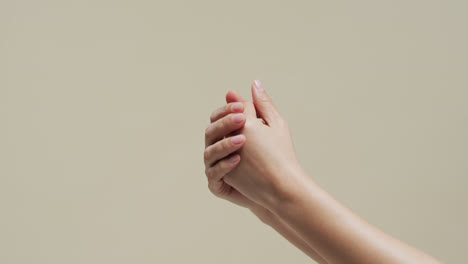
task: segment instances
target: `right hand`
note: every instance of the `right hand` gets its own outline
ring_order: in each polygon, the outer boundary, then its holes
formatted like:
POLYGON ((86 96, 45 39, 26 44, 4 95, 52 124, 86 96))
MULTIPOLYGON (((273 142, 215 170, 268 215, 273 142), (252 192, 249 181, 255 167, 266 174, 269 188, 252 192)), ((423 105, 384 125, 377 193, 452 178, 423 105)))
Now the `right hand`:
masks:
POLYGON ((259 81, 255 81, 252 85, 252 93, 253 103, 249 102, 244 102, 246 119, 245 126, 238 132, 246 137, 246 143, 238 152, 242 161, 230 172, 224 178, 225 182, 256 203, 272 211, 275 210, 276 205, 291 198, 290 194, 294 193, 303 182, 307 179, 303 173, 295 152, 289 127, 287 123, 275 107, 271 99, 265 91, 259 81))

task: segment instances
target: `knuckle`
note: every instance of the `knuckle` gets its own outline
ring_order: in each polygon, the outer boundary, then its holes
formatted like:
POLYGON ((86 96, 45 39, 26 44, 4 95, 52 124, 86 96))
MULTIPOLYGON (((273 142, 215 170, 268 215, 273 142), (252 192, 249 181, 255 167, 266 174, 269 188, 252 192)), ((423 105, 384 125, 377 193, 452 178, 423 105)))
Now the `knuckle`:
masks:
POLYGON ((232 119, 232 115, 231 114, 222 119, 220 123, 219 124, 220 129, 224 129, 223 130, 228 127, 229 127, 230 120, 232 119))
POLYGON ((214 172, 212 168, 207 168, 205 171, 205 173, 209 181, 214 177, 214 172))
POLYGON ((227 138, 223 140, 222 145, 223 146, 221 146, 223 150, 227 150, 231 148, 233 144, 232 145, 232 141, 231 138, 227 138))
POLYGON ((228 172, 231 166, 231 164, 226 160, 222 160, 224 161, 220 162, 219 167, 220 165, 220 169, 223 173, 227 173, 227 170, 228 172))
POLYGON ((217 115, 216 111, 215 111, 211 113, 210 118, 210 122, 214 122, 217 115))
POLYGON ((227 114, 231 112, 231 104, 227 104, 217 109, 211 113, 210 120, 212 123, 216 121, 227 114))
POLYGON ((204 154, 204 159, 205 161, 210 159, 211 155, 211 151, 209 146, 208 148, 205 149, 204 154))
POLYGON ((221 144, 223 144, 219 142, 214 145, 213 146, 213 150, 211 150, 215 153, 219 153, 218 152, 222 151, 222 147, 221 144))
POLYGON ((212 134, 216 134, 219 133, 220 128, 222 128, 222 119, 216 121, 211 124, 211 129, 210 133, 212 134))
POLYGON ((215 132, 216 128, 216 122, 209 124, 205 131, 205 137, 208 138, 212 137, 215 132))
POLYGON ((222 198, 222 195, 219 190, 214 187, 209 187, 210 190, 213 195, 218 198, 222 198))
POLYGON ((209 182, 208 183, 208 188, 213 195, 218 196, 218 192, 214 186, 209 182))

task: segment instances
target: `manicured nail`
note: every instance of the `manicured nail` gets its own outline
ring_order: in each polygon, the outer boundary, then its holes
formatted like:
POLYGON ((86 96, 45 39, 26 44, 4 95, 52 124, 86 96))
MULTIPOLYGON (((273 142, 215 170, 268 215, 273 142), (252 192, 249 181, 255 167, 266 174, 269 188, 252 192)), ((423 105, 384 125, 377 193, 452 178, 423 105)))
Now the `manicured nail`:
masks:
POLYGON ((237 162, 240 158, 240 156, 238 155, 234 155, 228 158, 229 163, 230 162, 233 163, 237 162))
POLYGON ((258 91, 262 91, 264 90, 263 86, 259 80, 256 80, 254 81, 255 87, 258 91))
POLYGON ((239 144, 243 142, 244 140, 244 136, 242 135, 238 135, 233 137, 232 138, 232 143, 235 144, 239 144))
POLYGON ((243 104, 239 102, 234 103, 232 104, 232 108, 231 108, 233 112, 239 112, 243 110, 243 104))
POLYGON ((245 119, 244 115, 242 114, 234 114, 232 118, 235 123, 240 123, 244 121, 245 119))

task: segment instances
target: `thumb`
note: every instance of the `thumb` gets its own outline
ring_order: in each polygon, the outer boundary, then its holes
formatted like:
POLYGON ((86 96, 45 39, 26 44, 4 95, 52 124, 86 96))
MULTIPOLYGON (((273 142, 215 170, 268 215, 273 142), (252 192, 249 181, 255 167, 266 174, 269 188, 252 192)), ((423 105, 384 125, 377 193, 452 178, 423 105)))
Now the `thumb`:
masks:
POLYGON ((271 99, 265 91, 260 81, 256 79, 252 85, 252 94, 253 102, 259 116, 269 125, 273 124, 280 116, 280 115, 273 103, 271 99))

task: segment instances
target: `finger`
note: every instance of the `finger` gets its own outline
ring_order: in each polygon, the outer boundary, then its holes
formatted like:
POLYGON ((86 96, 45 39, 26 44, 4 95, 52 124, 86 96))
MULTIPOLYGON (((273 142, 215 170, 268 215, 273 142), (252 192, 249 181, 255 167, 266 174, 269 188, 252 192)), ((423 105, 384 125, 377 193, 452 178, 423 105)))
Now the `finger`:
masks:
POLYGON ((226 136, 232 132, 243 127, 245 123, 246 119, 245 115, 241 113, 237 113, 235 114, 230 114, 210 124, 207 128, 205 132, 205 147, 209 146, 213 144, 226 136))
POLYGON ((250 117, 254 118, 259 116, 258 115, 252 102, 247 102, 240 94, 233 90, 230 90, 226 95, 226 101, 227 103, 238 102, 243 102, 244 104, 244 113, 248 116, 246 117, 250 117))
POLYGON ((252 102, 244 102, 244 114, 246 115, 247 119, 251 120, 258 119, 258 115, 254 105, 252 102))
POLYGON ((219 108, 212 112, 210 119, 211 123, 212 123, 225 116, 231 113, 241 113, 244 111, 244 107, 243 103, 239 102, 235 102, 233 103, 229 103, 219 108))
POLYGON ((258 115, 265 121, 268 126, 274 123, 281 117, 275 106, 263 87, 260 81, 255 80, 252 86, 252 92, 253 102, 258 115))
POLYGON ((215 183, 220 180, 228 173, 234 168, 237 166, 240 161, 240 156, 239 154, 235 154, 226 158, 221 160, 213 166, 206 169, 205 173, 207 177, 209 182, 211 182, 215 183))
POLYGON ((238 102, 244 102, 246 101, 240 94, 233 90, 230 90, 226 95, 226 101, 227 103, 238 102))
POLYGON ((207 147, 204 152, 204 156, 205 166, 210 167, 219 160, 224 158, 241 148, 245 142, 245 135, 238 135, 232 137, 226 138, 220 141, 219 141, 212 145, 207 147))

